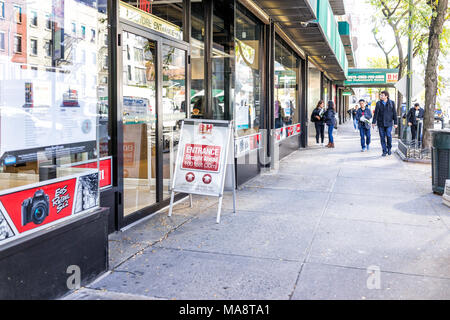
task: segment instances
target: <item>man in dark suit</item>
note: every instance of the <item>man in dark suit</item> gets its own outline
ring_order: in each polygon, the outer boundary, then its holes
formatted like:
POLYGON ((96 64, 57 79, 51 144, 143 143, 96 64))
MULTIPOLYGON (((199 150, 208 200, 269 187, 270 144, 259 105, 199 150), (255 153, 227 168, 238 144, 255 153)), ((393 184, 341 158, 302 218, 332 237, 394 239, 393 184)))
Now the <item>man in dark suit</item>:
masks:
MULTIPOLYGON (((424 109, 420 107, 419 103, 415 103, 413 108, 412 108, 408 111, 407 118, 408 124, 411 128, 412 140, 416 139, 418 120, 425 118, 424 117, 424 109)), ((417 140, 420 140, 420 136, 419 139, 417 140)))
POLYGON ((377 102, 374 113, 372 124, 373 128, 377 124, 380 137, 381 144, 383 151, 382 156, 391 155, 392 141, 392 126, 397 129, 397 115, 395 105, 393 101, 389 99, 389 93, 386 91, 382 91, 380 94, 380 101, 377 102))

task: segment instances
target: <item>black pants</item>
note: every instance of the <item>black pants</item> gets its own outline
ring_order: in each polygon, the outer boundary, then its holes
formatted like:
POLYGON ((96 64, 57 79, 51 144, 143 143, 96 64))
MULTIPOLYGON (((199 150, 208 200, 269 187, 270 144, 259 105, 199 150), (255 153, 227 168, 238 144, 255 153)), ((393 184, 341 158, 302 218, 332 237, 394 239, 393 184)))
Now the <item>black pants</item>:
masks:
MULTIPOLYGON (((410 127, 411 129, 412 140, 415 140, 416 139, 417 129, 417 125, 412 124, 410 127)), ((420 136, 419 139, 420 141, 420 136)))
POLYGON ((322 123, 315 122, 316 138, 316 142, 319 143, 319 135, 321 139, 321 143, 325 142, 324 141, 324 131, 325 125, 322 123))

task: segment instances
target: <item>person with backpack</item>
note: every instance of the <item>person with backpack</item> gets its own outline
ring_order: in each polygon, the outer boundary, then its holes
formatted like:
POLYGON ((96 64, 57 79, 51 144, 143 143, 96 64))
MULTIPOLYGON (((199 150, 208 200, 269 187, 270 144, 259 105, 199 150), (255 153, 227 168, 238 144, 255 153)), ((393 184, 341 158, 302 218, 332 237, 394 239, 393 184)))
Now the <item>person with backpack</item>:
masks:
POLYGON ((382 156, 391 155, 392 141, 392 127, 397 128, 397 114, 394 102, 389 99, 389 93, 386 91, 382 91, 380 94, 380 101, 377 102, 375 109, 372 125, 374 128, 377 124, 380 136, 380 140, 383 151, 382 156))
POLYGON ((325 114, 324 105, 324 101, 320 100, 311 115, 311 122, 315 123, 316 137, 316 143, 319 144, 319 136, 321 139, 321 146, 325 145, 324 144, 324 131, 325 125, 324 112, 325 114))
POLYGON ((327 123, 328 129, 329 144, 325 147, 331 148, 335 147, 334 143, 333 134, 334 127, 336 126, 336 113, 334 103, 331 99, 329 102, 328 100, 328 107, 324 115, 326 125, 327 123))
POLYGON ((356 118, 358 122, 358 128, 360 132, 361 140, 361 152, 364 152, 367 147, 367 151, 369 151, 369 147, 371 140, 371 134, 370 130, 371 128, 370 121, 369 121, 372 117, 372 113, 366 104, 363 98, 359 100, 360 107, 357 112, 356 117, 356 118))

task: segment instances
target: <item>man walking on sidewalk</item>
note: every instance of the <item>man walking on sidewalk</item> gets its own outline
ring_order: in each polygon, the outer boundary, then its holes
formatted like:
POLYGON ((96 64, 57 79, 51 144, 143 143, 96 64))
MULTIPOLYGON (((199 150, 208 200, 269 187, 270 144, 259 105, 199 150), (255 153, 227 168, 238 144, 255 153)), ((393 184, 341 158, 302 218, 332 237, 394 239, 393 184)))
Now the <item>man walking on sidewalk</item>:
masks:
POLYGON ((364 99, 360 99, 359 101, 360 107, 357 112, 356 117, 356 118, 358 122, 358 127, 360 132, 361 140, 361 152, 364 152, 367 147, 367 151, 369 151, 369 146, 371 141, 370 122, 371 117, 372 119, 372 114, 369 108, 368 108, 364 99))
POLYGON ((397 129, 397 115, 395 105, 393 101, 389 99, 389 93, 386 91, 382 91, 380 94, 380 101, 377 102, 373 118, 372 126, 377 125, 380 136, 380 140, 383 151, 382 156, 391 155, 392 141, 392 126, 397 129))

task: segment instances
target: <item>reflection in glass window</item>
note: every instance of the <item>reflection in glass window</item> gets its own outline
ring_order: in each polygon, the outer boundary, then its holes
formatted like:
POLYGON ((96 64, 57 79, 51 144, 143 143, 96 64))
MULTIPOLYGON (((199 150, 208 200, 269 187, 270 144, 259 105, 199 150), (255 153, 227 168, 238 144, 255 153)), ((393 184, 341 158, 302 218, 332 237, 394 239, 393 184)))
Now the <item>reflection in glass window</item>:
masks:
POLYGON ((20 35, 15 35, 14 38, 14 53, 22 53, 22 36, 20 35))
POLYGON ((2 132, 0 139, 0 190, 26 185, 73 174, 72 164, 96 159, 98 155, 103 156, 110 154, 110 129, 108 117, 108 88, 101 80, 109 74, 102 68, 104 59, 90 59, 91 56, 104 57, 108 52, 107 46, 76 39, 71 32, 75 24, 87 26, 103 37, 107 32, 108 19, 104 9, 105 1, 90 1, 19 0, 0 2, 0 13, 6 13, 0 24, 0 47, 2 58, 0 62, 0 125, 2 132), (55 165, 58 169, 45 177, 41 175, 42 168, 55 165), (85 64, 80 63, 72 57, 84 57, 88 60, 85 64), (97 135, 100 135, 100 150, 97 150, 97 135), (103 110, 101 120, 97 117, 99 108, 103 110), (99 10, 99 2, 104 3, 99 10))
POLYGON ((234 117, 238 136, 242 136, 258 132, 260 127, 261 99, 261 93, 260 54, 261 28, 250 15, 243 9, 236 11, 235 52, 236 62, 235 99, 235 106, 234 117))
POLYGON ((234 6, 232 2, 220 2, 216 1, 213 5, 213 49, 211 53, 212 65, 212 104, 211 106, 213 119, 224 120, 230 120, 232 112, 232 103, 230 99, 232 95, 231 88, 233 87, 234 59, 234 49, 233 45, 234 35, 234 6))
POLYGON ((279 128, 297 123, 298 123, 299 111, 297 107, 297 61, 295 53, 284 44, 281 39, 277 39, 275 43, 275 69, 274 102, 274 108, 275 128, 279 128))
POLYGON ((177 154, 179 142, 181 126, 181 120, 185 119, 187 115, 186 102, 186 60, 185 51, 167 45, 163 45, 162 53, 163 75, 162 104, 163 114, 162 118, 163 124, 163 154, 163 180, 164 186, 163 193, 164 197, 169 197, 169 186, 174 173, 175 159, 177 154))
POLYGON ((15 5, 13 11, 14 9, 14 21, 17 23, 22 23, 22 8, 19 6, 15 5))
POLYGON ((5 3, 2 1, 0 1, 0 18, 3 18, 4 20, 5 16, 5 3))
POLYGON ((191 100, 190 102, 191 118, 203 118, 205 114, 205 104, 204 61, 204 12, 203 3, 200 1, 192 1, 191 4, 191 100))
MULTIPOLYGON (((321 99, 320 86, 321 86, 320 81, 321 74, 319 69, 315 65, 308 61, 308 82, 307 87, 308 89, 307 116, 308 121, 310 121, 310 117, 313 111, 316 107, 318 103, 321 99)), ((308 128, 308 137, 315 137, 316 133, 314 128, 315 128, 314 124, 310 122, 308 128)))
POLYGON ((0 32, 0 49, 1 51, 5 51, 5 34, 4 32, 0 32))

